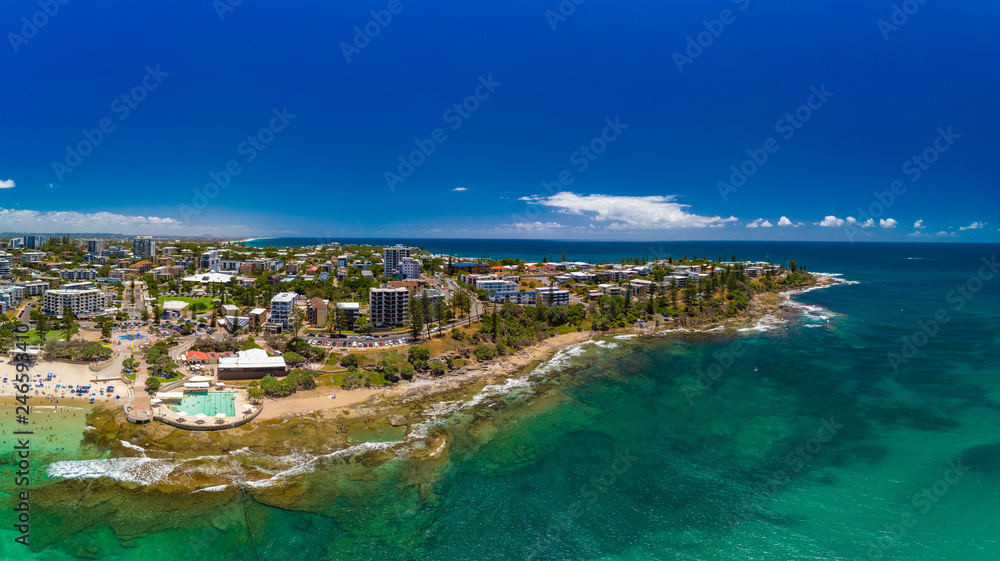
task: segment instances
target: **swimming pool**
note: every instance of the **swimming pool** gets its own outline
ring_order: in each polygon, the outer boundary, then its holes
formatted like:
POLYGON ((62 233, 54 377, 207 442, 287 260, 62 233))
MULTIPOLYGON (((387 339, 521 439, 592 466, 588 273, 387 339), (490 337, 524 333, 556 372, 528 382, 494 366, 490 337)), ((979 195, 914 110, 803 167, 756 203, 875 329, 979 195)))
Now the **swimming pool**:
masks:
POLYGON ((234 393, 230 392, 189 392, 184 395, 179 404, 179 410, 186 412, 192 416, 202 413, 210 417, 214 416, 218 413, 224 413, 229 417, 235 417, 235 410, 234 393))

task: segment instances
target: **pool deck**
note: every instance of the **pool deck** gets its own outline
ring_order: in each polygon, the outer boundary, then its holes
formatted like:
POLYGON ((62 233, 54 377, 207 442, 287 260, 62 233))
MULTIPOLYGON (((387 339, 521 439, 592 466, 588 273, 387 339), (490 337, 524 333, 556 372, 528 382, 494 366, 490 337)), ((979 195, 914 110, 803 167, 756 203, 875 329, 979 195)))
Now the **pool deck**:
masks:
MULTIPOLYGON (((225 389, 220 392, 235 394, 236 400, 234 404, 235 415, 222 418, 208 416, 199 419, 194 415, 181 416, 178 412, 173 411, 162 403, 151 404, 154 419, 175 427, 190 430, 219 430, 233 428, 249 422, 259 414, 263 407, 263 403, 252 403, 246 400, 244 392, 231 389, 225 389), (251 404, 252 408, 247 408, 243 406, 251 404)), ((172 407, 181 408, 180 403, 172 407)))

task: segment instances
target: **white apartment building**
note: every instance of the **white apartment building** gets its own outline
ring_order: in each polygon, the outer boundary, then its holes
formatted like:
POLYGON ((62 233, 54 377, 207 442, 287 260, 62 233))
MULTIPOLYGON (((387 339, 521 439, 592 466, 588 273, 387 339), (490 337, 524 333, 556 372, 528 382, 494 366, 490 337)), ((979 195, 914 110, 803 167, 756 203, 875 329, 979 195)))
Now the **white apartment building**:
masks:
POLYGON ((72 311, 76 317, 88 317, 103 314, 107 303, 106 296, 100 289, 92 288, 90 289, 61 289, 49 290, 44 293, 42 313, 62 317, 67 305, 72 311))
POLYGON ((536 303, 537 299, 537 292, 533 291, 525 291, 523 292, 493 293, 489 294, 489 299, 491 303, 502 303, 505 301, 510 301, 516 304, 522 304, 531 305, 536 303))
POLYGON ((411 256, 411 248, 398 244, 395 247, 383 247, 383 264, 384 270, 387 275, 394 275, 398 273, 398 267, 399 263, 403 258, 407 258, 411 256))
POLYGON ((370 320, 375 327, 403 325, 407 322, 409 305, 409 291, 406 287, 388 288, 379 288, 371 287, 369 296, 370 312, 370 320))
POLYGON ((5 257, 0 258, 0 276, 4 276, 11 275, 11 263, 9 259, 5 257))
POLYGON ((398 264, 398 276, 404 279, 412 279, 419 278, 422 270, 422 265, 420 261, 409 257, 407 257, 400 260, 398 264))
POLYGON ((5 306, 4 310, 14 306, 23 300, 25 295, 25 291, 23 287, 15 285, 6 285, 1 287, 0 288, 0 302, 3 302, 5 306))
POLYGON ((37 280, 39 281, 27 281, 14 283, 14 285, 22 287, 26 296, 35 296, 44 294, 45 291, 49 290, 49 282, 37 280))
POLYGON ((219 260, 219 272, 235 272, 239 271, 240 267, 244 262, 237 260, 219 260))
POLYGON ((199 264, 200 268, 203 269, 214 272, 219 272, 220 268, 220 260, 218 250, 212 249, 203 253, 200 259, 199 264))
POLYGON ((537 289, 538 299, 549 305, 568 305, 570 302, 570 294, 568 290, 560 289, 553 287, 541 287, 537 289))
POLYGON ((156 249, 156 244, 154 239, 150 236, 138 236, 133 241, 133 255, 138 258, 147 259, 155 257, 156 249))
POLYGON ((283 328, 290 327, 293 314, 298 298, 298 294, 294 292, 282 292, 275 295, 271 300, 271 308, 268 323, 274 325, 279 325, 283 328))
POLYGON ((39 262, 44 259, 45 253, 38 251, 24 251, 21 256, 21 262, 39 262))
POLYGON ((484 290, 490 293, 512 293, 518 291, 518 284, 515 282, 503 280, 489 279, 477 279, 475 285, 477 290, 484 290))
POLYGON ((93 254, 100 253, 104 251, 104 239, 92 239, 87 241, 87 252, 93 254))
POLYGON ((64 269, 59 271, 60 277, 66 280, 80 281, 85 280, 92 280, 96 279, 96 271, 92 269, 64 269))

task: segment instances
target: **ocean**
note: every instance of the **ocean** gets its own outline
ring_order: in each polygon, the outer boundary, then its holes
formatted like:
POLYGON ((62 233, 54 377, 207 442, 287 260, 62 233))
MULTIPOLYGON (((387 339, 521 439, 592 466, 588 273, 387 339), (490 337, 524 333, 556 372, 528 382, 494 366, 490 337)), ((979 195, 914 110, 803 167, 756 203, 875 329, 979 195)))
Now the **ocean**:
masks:
MULTIPOLYGON (((0 559, 219 560, 338 559, 431 560, 689 560, 802 559, 841 560, 995 560, 1000 549, 1000 279, 997 245, 704 242, 649 243, 425 240, 426 249, 472 257, 482 254, 536 259, 565 251, 568 259, 594 261, 660 254, 797 261, 843 281, 833 286, 792 295, 785 314, 743 331, 667 332, 651 337, 604 336, 567 349, 517 379, 452 395, 411 415, 420 418, 404 442, 359 444, 345 452, 309 455, 295 449, 303 431, 288 423, 285 451, 265 457, 243 448, 192 458, 144 450, 140 444, 46 450, 34 458, 31 548, 13 543, 13 460, 4 460, 0 475, 6 514, 0 530, 0 559), (192 493, 190 482, 248 470, 269 475, 241 491, 238 479, 192 493)), ((13 441, 5 440, 0 453, 11 459, 13 441)))

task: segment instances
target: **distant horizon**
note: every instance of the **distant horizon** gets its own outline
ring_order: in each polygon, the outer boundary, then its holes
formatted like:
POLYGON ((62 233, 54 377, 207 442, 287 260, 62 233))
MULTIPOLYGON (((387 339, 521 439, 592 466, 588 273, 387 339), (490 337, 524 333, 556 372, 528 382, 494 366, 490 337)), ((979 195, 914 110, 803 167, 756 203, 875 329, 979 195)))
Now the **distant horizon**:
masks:
POLYGON ((160 239, 197 240, 201 239, 220 240, 238 243, 272 239, 285 240, 330 240, 315 245, 338 243, 338 240, 415 240, 498 241, 531 241, 615 243, 641 243, 645 242, 694 243, 710 242, 719 243, 762 243, 775 242, 779 243, 890 244, 952 243, 992 245, 1000 243, 1000 240, 971 240, 954 237, 935 237, 915 239, 878 240, 871 239, 847 240, 815 239, 790 239, 768 238, 748 239, 728 238, 706 239, 631 238, 625 239, 603 238, 506 237, 478 237, 391 235, 369 236, 348 234, 339 236, 319 235, 265 235, 253 237, 210 235, 191 235, 140 233, 134 234, 118 233, 60 232, 26 231, 24 232, 0 232, 0 239, 31 235, 51 237, 68 235, 72 238, 134 238, 140 236, 149 236, 160 239))

